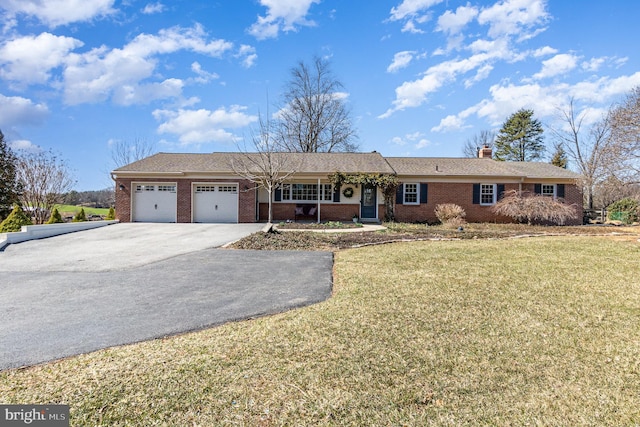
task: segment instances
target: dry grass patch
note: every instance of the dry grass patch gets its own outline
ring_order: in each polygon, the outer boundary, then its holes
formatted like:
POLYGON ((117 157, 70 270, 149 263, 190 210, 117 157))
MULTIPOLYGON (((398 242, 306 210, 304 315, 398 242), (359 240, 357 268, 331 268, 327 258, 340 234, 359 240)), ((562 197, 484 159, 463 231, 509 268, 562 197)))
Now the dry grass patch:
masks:
POLYGON ((640 290, 637 262, 640 252, 638 242, 622 242, 596 237, 554 237, 541 239, 420 242, 370 247, 336 253, 334 297, 324 303, 271 317, 236 323, 192 334, 101 351, 47 365, 0 373, 0 400, 4 402, 58 402, 71 404, 72 425, 406 425, 410 426, 489 425, 637 425, 640 421, 640 290))

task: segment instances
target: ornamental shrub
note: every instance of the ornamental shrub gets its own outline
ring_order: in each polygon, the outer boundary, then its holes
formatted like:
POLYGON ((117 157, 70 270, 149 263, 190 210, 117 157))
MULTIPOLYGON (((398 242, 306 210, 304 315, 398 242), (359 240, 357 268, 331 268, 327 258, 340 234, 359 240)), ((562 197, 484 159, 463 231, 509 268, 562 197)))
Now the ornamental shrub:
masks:
POLYGON ((492 207, 494 213, 512 218, 521 223, 525 222, 530 225, 535 222, 563 225, 566 221, 575 217, 576 213, 574 205, 569 205, 551 197, 539 195, 532 195, 528 192, 520 192, 516 190, 512 190, 504 193, 504 197, 492 207))
POLYGON ((438 204, 435 209, 435 214, 438 219, 443 225, 457 227, 466 223, 465 219, 466 213, 462 207, 458 205, 450 203, 445 204, 438 204))
POLYGON ((110 207, 108 213, 105 218, 105 220, 115 220, 115 209, 112 207, 110 207))
POLYGON ((21 231, 21 227, 27 225, 33 225, 32 221, 17 203, 12 211, 2 223, 0 223, 0 233, 13 232, 17 232, 21 231))
POLYGON ((81 209, 74 217, 72 221, 73 222, 82 222, 87 221, 87 218, 85 212, 83 208, 81 208, 81 209))
POLYGON ((637 221, 640 214, 640 207, 637 200, 630 198, 624 198, 617 201, 608 206, 607 211, 607 219, 610 221, 620 221, 624 223, 630 224, 637 221))
POLYGON ((63 223, 64 222, 61 215, 58 210, 57 208, 54 208, 50 216, 50 217, 46 223, 47 224, 63 223))

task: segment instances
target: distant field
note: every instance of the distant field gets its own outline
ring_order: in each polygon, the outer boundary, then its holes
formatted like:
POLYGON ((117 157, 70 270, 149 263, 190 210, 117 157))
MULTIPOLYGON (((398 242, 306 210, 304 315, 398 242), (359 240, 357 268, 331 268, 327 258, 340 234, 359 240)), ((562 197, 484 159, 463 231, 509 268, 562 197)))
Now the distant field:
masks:
POLYGON ((86 215, 107 215, 109 210, 108 208, 96 208, 86 207, 71 205, 54 205, 63 216, 68 215, 74 215, 80 211, 83 207, 86 215))

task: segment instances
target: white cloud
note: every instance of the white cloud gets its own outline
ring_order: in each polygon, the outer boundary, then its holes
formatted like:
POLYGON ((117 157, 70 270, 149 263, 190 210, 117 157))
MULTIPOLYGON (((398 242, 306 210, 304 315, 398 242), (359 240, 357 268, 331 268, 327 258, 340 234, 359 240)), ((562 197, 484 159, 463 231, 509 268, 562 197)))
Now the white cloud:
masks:
POLYGON ((296 31, 298 26, 315 26, 314 22, 306 19, 306 17, 312 4, 320 2, 322 0, 260 0, 260 4, 268 9, 266 16, 258 16, 258 20, 248 29, 249 33, 260 40, 264 39, 277 37, 280 31, 296 31))
POLYGON ((143 15, 144 14, 151 14, 162 13, 165 9, 166 11, 166 6, 163 4, 159 2, 156 3, 150 3, 146 5, 145 6, 142 10, 143 15))
POLYGON ((161 123, 156 131, 160 134, 172 134, 177 135, 180 142, 185 145, 215 142, 229 143, 236 142, 239 138, 227 129, 242 128, 258 120, 257 116, 245 114, 246 107, 235 105, 228 108, 222 107, 214 111, 205 109, 191 110, 180 109, 176 111, 168 110, 154 110, 153 117, 161 123))
POLYGON ((468 5, 458 7, 455 12, 447 11, 442 15, 438 19, 436 31, 441 31, 451 35, 457 34, 470 22, 479 14, 477 8, 468 5))
POLYGON ((390 12, 391 15, 390 20, 394 21, 398 20, 402 20, 420 15, 424 11, 442 2, 442 0, 403 0, 401 4, 396 7, 393 7, 390 12))
POLYGON ((246 68, 250 68, 255 65, 255 63, 257 60, 258 56, 255 48, 249 45, 242 44, 238 52, 235 56, 241 59, 242 66, 246 68))
POLYGON ((206 71, 202 69, 201 64, 196 61, 191 64, 191 70, 199 76, 195 80, 199 83, 207 83, 220 77, 217 73, 211 73, 206 71))
MULTIPOLYGON (((482 9, 478 16, 478 22, 482 25, 489 25, 488 35, 493 38, 516 35, 527 38, 527 30, 535 27, 544 23, 548 20, 548 14, 545 7, 546 5, 546 0, 504 0, 494 4, 490 7, 482 9)), ((533 32, 536 33, 540 30, 539 28, 533 32)))
POLYGON ((413 59, 416 52, 414 51, 403 51, 395 54, 392 63, 388 67, 386 72, 392 73, 396 72, 401 69, 407 67, 413 59))
POLYGON ((564 74, 576 68, 579 59, 577 56, 570 54, 558 54, 551 58, 542 62, 542 67, 541 71, 533 75, 533 79, 542 79, 564 74))
POLYGON ((557 53, 558 51, 557 49, 549 47, 550 46, 544 46, 544 47, 534 50, 532 54, 535 58, 552 55, 557 53))
POLYGON ((207 41, 205 32, 200 25, 190 28, 177 27, 161 30, 157 35, 141 34, 121 49, 96 48, 83 54, 71 54, 67 60, 67 66, 64 72, 64 98, 66 103, 71 104, 90 103, 104 101, 112 97, 114 102, 126 105, 145 102, 152 100, 178 96, 183 83, 178 79, 167 79, 160 81, 142 83, 155 75, 159 55, 173 53, 180 50, 188 50, 214 57, 218 57, 231 48, 232 44, 223 40, 207 41))
POLYGON ((43 23, 53 28, 61 25, 65 25, 76 22, 84 22, 109 15, 116 11, 112 8, 116 0, 4 0, 0 3, 0 7, 9 13, 9 20, 13 16, 22 14, 35 17, 43 23))
POLYGON ((459 130, 464 128, 464 121, 461 117, 454 115, 449 115, 439 121, 441 122, 436 126, 431 129, 432 132, 443 132, 455 130, 459 130))
POLYGON ((46 83, 49 79, 51 70, 62 65, 67 55, 74 49, 83 45, 81 41, 71 37, 57 36, 46 32, 36 36, 26 36, 13 39, 6 42, 0 46, 0 77, 21 84, 46 83))
POLYGON ((11 149, 15 151, 19 150, 25 152, 23 151, 34 152, 38 152, 42 151, 42 148, 28 140, 20 139, 18 140, 13 140, 8 143, 11 149))
POLYGON ((11 128, 23 125, 39 125, 49 116, 49 108, 44 104, 39 103, 35 104, 30 100, 25 98, 16 96, 8 97, 0 94, 0 129, 7 128, 11 128))

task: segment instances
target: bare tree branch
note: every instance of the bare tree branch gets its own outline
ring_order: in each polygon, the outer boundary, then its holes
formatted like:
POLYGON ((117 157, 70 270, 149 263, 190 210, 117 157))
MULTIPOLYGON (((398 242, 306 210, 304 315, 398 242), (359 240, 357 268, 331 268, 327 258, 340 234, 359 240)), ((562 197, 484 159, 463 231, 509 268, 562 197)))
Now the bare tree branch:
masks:
POLYGON ((67 164, 53 153, 44 151, 36 153, 28 152, 19 153, 17 164, 17 178, 22 188, 20 199, 24 207, 32 211, 36 224, 44 223, 54 205, 63 201, 64 194, 68 192, 75 183, 67 164))
POLYGON ((479 149, 486 145, 488 148, 493 148, 495 143, 496 133, 490 130, 482 130, 477 134, 466 140, 466 141, 463 147, 463 156, 466 158, 477 158, 479 149))
POLYGON ((133 141, 119 140, 112 142, 110 146, 111 159, 114 165, 114 168, 118 168, 142 159, 151 155, 157 151, 154 143, 151 143, 145 139, 136 137, 133 141))

